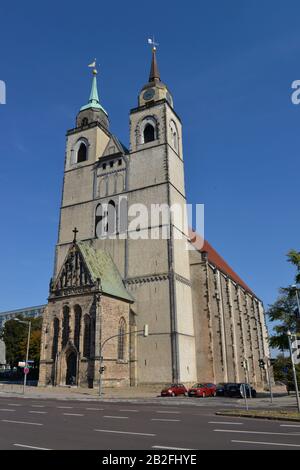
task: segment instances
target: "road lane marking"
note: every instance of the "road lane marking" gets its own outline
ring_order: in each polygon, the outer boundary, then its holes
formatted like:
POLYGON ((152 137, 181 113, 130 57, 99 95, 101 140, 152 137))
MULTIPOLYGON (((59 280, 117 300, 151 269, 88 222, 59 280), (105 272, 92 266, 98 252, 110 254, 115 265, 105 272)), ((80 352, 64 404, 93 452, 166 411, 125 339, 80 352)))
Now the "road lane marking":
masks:
POLYGON ((295 444, 289 444, 268 442, 256 441, 247 441, 235 440, 231 440, 231 442, 238 443, 254 444, 263 445, 283 446, 294 447, 300 447, 300 443, 299 445, 295 444))
POLYGON ((9 403, 6 405, 11 406, 23 406, 21 404, 9 403))
POLYGON ((275 432, 257 431, 235 430, 217 429, 212 430, 215 432, 220 432, 239 433, 254 434, 273 435, 293 436, 299 436, 300 434, 300 433, 281 433, 275 432))
POLYGON ((279 426, 284 427, 294 427, 299 428, 300 426, 300 425, 294 425, 290 424, 292 425, 282 424, 279 426))
POLYGON ((180 412, 178 411, 156 411, 156 413, 172 414, 180 414, 180 412))
POLYGON ((13 412, 17 411, 12 409, 8 409, 2 408, 4 409, 0 409, 0 411, 5 411, 13 412))
POLYGON ((157 446, 152 446, 153 449, 162 449, 177 450, 195 450, 193 449, 183 448, 171 447, 163 446, 155 445, 157 446))
POLYGON ((139 410, 133 409, 121 409, 118 411, 125 412, 139 412, 139 410))
POLYGON ((8 420, 2 419, 1 421, 3 422, 19 424, 26 424, 30 425, 43 426, 43 424, 41 423, 37 423, 22 421, 18 421, 8 420))
POLYGON ((172 422, 179 422, 182 420, 178 419, 170 419, 156 418, 152 418, 151 421, 157 421, 172 422))
POLYGON ((47 414, 47 412, 45 411, 29 411, 29 413, 38 414, 47 414))
POLYGON ((63 409, 73 409, 73 407, 67 406, 59 406, 56 408, 63 409))
POLYGON ((232 425, 242 425, 245 423, 237 422, 233 422, 217 421, 209 421, 208 424, 217 424, 232 425))
POLYGON ((106 418, 121 419, 128 419, 128 417, 122 416, 111 416, 107 415, 102 417, 106 418))
POLYGON ((68 416, 84 416, 84 414, 72 413, 63 413, 63 415, 68 416))
POLYGON ((89 410, 103 411, 106 409, 104 408, 93 408, 89 407, 84 409, 89 410))
POLYGON ((13 444, 13 445, 18 447, 27 448, 39 450, 51 450, 51 449, 39 447, 27 445, 21 444, 13 444))
POLYGON ((157 434, 147 433, 143 433, 133 432, 123 431, 107 430, 99 429, 95 429, 93 430, 97 432, 112 433, 122 434, 133 435, 139 435, 144 436, 155 437, 156 435, 157 434))
POLYGON ((44 406, 46 405, 31 405, 31 407, 42 408, 46 407, 44 406))

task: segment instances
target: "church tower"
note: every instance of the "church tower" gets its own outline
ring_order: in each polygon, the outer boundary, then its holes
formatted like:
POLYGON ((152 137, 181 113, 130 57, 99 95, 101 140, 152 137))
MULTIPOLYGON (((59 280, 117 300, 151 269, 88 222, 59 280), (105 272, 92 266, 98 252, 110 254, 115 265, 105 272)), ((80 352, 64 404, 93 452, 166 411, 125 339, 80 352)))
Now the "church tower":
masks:
POLYGON ((169 221, 156 220, 150 217, 140 229, 141 240, 133 240, 129 232, 128 243, 128 269, 126 277, 127 286, 135 300, 134 307, 138 324, 149 323, 150 339, 138 338, 137 352, 138 360, 138 377, 141 382, 196 381, 195 346, 189 260, 186 205, 182 140, 182 127, 180 119, 174 110, 173 99, 166 85, 161 81, 158 67, 155 47, 153 47, 149 81, 142 89, 138 98, 138 106, 130 111, 129 199, 130 203, 142 203, 147 207, 149 215, 155 205, 165 205, 170 208, 176 206, 178 211, 171 212, 169 221), (163 228, 167 228, 169 237, 162 236, 163 228), (157 237, 150 236, 157 231, 157 237))

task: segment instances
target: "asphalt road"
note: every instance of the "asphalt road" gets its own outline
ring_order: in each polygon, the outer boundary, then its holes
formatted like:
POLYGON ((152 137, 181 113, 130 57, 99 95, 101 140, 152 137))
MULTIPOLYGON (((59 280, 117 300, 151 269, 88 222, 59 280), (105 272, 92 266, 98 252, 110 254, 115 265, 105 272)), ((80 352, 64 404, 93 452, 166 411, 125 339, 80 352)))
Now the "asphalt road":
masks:
MULTIPOLYGON (((40 400, 12 397, 0 397, 0 449, 43 449, 47 450, 90 449, 150 450, 157 449, 167 450, 196 449, 274 449, 300 450, 300 423, 215 416, 216 407, 210 399, 199 399, 198 406, 194 406, 173 399, 158 400, 157 404, 147 404, 140 400, 129 402, 108 402, 57 400, 40 400)), ((218 402, 218 406, 224 406, 229 402, 218 402)))

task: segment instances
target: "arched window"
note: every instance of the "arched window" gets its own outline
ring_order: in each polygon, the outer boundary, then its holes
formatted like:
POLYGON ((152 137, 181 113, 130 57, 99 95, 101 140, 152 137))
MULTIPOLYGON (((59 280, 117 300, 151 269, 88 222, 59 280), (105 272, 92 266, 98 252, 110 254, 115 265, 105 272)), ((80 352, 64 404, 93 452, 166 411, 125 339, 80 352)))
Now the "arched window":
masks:
POLYGON ((86 118, 83 118, 81 122, 81 126, 85 126, 88 125, 88 118, 84 117, 86 118))
POLYGON ((96 209, 95 218, 95 234, 97 238, 100 238, 104 236, 105 232, 105 227, 106 223, 105 218, 106 220, 106 215, 101 204, 99 204, 96 209))
POLYGON ((153 125, 148 123, 145 127, 144 130, 143 135, 143 139, 144 143, 147 143, 155 140, 155 129, 153 125))
POLYGON ((107 203, 109 204, 98 205, 96 210, 95 221, 95 233, 97 238, 101 238, 116 234, 117 230, 117 207, 115 201, 111 200, 107 203))
POLYGON ((79 351, 80 345, 80 340, 81 322, 82 310, 80 306, 78 305, 76 305, 74 309, 75 315, 75 319, 74 338, 74 344, 77 350, 78 351, 79 351))
POLYGON ((117 210, 116 203, 112 200, 110 200, 108 204, 107 213, 107 227, 106 231, 108 235, 112 235, 116 233, 117 225, 117 210))
POLYGON ((83 162, 87 160, 87 148, 85 144, 86 143, 81 142, 77 153, 77 163, 83 162))
POLYGON ((120 321, 119 323, 118 334, 118 360, 124 360, 125 358, 125 353, 126 333, 126 323, 123 317, 120 321))
POLYGON ((55 361, 58 350, 58 346, 59 328, 59 322, 58 318, 54 318, 53 323, 53 334, 52 353, 52 357, 53 361, 55 361))
POLYGON ((69 323, 70 315, 68 306, 64 306, 63 311, 63 322, 62 341, 62 347, 63 349, 66 345, 69 339, 70 328, 69 323))
POLYGON ((83 352, 83 356, 86 358, 90 358, 90 350, 91 330, 90 317, 89 315, 85 315, 84 318, 84 339, 83 352))

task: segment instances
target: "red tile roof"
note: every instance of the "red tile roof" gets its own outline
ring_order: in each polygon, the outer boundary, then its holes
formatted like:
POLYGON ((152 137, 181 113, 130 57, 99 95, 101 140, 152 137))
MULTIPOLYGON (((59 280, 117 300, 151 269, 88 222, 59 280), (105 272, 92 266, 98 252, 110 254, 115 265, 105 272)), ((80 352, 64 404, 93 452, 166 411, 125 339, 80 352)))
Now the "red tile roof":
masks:
POLYGON ((251 289, 247 285, 233 270, 211 245, 199 235, 195 231, 194 233, 190 228, 189 232, 190 240, 194 247, 201 252, 206 252, 210 263, 215 266, 221 271, 225 274, 229 276, 232 280, 238 284, 251 294, 255 295, 251 289))

